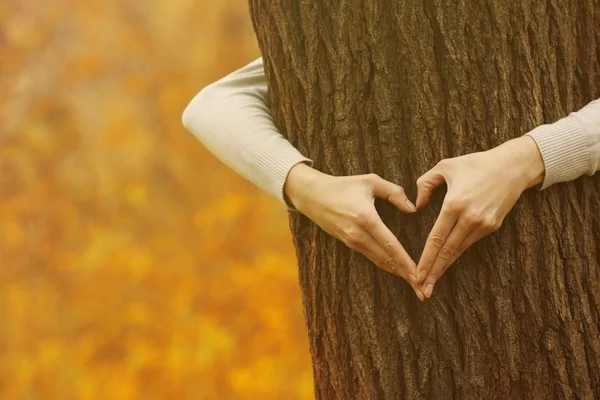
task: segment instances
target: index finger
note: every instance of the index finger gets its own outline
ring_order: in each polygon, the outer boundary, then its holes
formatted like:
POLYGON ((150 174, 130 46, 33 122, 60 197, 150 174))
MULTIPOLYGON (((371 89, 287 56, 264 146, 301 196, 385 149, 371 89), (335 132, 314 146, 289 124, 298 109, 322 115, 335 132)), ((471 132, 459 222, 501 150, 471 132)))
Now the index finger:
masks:
POLYGON ((377 213, 377 217, 373 217, 372 224, 366 227, 367 232, 374 238, 385 251, 387 254, 395 259, 407 274, 407 276, 403 278, 408 279, 416 274, 416 264, 409 255, 393 233, 388 228, 381 219, 377 213))
MULTIPOLYGON (((387 262, 393 260, 390 255, 386 253, 376 240, 371 236, 367 234, 367 238, 361 244, 360 252, 376 264, 380 268, 389 272, 401 278, 406 280, 405 276, 397 271, 394 264, 387 262)), ((414 282, 407 280, 413 289, 420 301, 424 301, 425 297, 424 293, 417 286, 414 282)))
POLYGON ((426 241, 426 243, 417 268, 417 282, 422 283, 430 270, 440 250, 443 246, 452 229, 456 224, 458 218, 456 214, 443 207, 426 241))

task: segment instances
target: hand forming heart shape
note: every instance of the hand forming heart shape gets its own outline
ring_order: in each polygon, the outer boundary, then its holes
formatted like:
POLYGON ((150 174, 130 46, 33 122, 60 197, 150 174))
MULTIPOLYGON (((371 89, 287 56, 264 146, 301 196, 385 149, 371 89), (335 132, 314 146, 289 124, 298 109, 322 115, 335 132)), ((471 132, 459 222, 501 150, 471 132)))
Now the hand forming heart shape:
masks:
POLYGON ((290 204, 320 226, 323 230, 345 243, 348 247, 365 255, 379 267, 408 281, 421 301, 431 296, 436 283, 449 266, 471 245, 488 234, 497 230, 524 190, 543 181, 544 165, 537 146, 532 138, 524 136, 507 142, 491 150, 443 160, 417 180, 418 193, 416 207, 408 200, 403 188, 374 174, 342 177, 336 177, 321 173, 304 164, 299 164, 292 168, 285 183, 284 192, 290 204), (428 237, 418 265, 412 260, 393 233, 387 228, 377 213, 374 204, 374 197, 384 198, 404 212, 411 213, 426 206, 435 188, 445 183, 449 186, 439 215, 428 237))

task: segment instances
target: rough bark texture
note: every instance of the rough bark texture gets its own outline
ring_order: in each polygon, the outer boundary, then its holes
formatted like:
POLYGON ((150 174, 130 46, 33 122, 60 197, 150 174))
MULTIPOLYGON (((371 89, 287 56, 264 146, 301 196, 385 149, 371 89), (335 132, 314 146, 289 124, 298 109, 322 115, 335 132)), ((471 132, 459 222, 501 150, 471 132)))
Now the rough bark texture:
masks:
MULTIPOLYGON (((374 172, 405 187, 414 197, 416 179, 441 159, 489 149, 542 124, 555 121, 600 96, 600 0, 555 1, 509 0, 452 1, 340 0, 250 0, 250 9, 264 59, 276 123, 293 144, 314 160, 317 169, 336 176, 374 172)), ((600 394, 600 175, 544 190, 528 190, 504 222, 502 229, 471 248, 440 280, 432 299, 420 305, 407 283, 380 270, 333 239, 300 214, 289 214, 298 257, 300 278, 313 363, 317 399, 591 399, 600 394)), ((445 193, 441 190, 427 211, 407 217, 386 204, 377 204, 383 219, 417 260, 445 193)))

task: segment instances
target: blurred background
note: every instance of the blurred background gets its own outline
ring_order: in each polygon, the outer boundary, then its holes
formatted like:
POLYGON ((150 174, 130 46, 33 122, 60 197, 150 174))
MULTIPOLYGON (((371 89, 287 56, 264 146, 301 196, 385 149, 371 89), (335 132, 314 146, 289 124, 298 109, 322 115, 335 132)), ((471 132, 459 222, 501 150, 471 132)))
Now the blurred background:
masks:
POLYGON ((0 5, 0 399, 312 399, 312 374, 297 278, 296 264, 284 207, 243 180, 209 154, 181 125, 181 114, 188 101, 204 86, 260 56, 245 1, 239 0, 119 0, 1 0, 0 5))

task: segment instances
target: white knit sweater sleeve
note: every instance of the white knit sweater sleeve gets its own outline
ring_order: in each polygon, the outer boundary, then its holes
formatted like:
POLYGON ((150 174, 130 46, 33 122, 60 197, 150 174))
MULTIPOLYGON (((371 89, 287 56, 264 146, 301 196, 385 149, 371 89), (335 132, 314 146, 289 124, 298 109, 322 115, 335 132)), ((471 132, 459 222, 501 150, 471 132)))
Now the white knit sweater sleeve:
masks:
POLYGON ((283 187, 290 169, 300 161, 312 166, 313 161, 305 157, 282 136, 274 124, 267 95, 267 84, 261 57, 247 65, 204 88, 197 94, 184 111, 182 119, 183 125, 205 145, 214 155, 231 168, 264 191, 274 196, 285 204, 283 187))
POLYGON ((600 169, 600 99, 591 102, 579 111, 571 113, 566 117, 552 124, 541 125, 528 133, 536 142, 540 150, 545 167, 545 177, 541 188, 544 189, 556 183, 573 180, 585 174, 592 175, 600 169))
MULTIPOLYGON (((283 189, 289 170, 300 161, 312 166, 314 162, 304 156, 283 137, 274 124, 267 95, 267 85, 261 57, 251 63, 204 88, 189 104, 183 114, 183 124, 192 133, 218 158, 261 189, 273 195, 285 204, 283 189)), ((581 109, 554 123, 539 126, 528 133, 536 142, 540 150, 545 167, 545 177, 542 187, 544 189, 556 183, 573 180, 585 174, 591 175, 600 169, 600 98, 581 109)))

